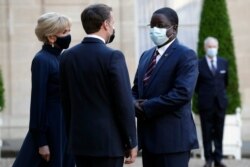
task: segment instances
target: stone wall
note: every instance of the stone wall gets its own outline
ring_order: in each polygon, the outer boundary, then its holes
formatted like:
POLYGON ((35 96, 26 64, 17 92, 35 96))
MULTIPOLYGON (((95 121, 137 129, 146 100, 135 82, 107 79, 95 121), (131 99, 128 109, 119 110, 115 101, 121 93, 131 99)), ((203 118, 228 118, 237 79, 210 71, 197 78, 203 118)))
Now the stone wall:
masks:
POLYGON ((250 77, 249 79, 250 73, 249 67, 250 65, 250 55, 249 57, 250 49, 249 44, 250 36, 249 32, 250 28, 250 24, 248 20, 249 20, 250 14, 249 5, 250 7, 250 1, 234 0, 227 0, 227 1, 231 23, 235 47, 236 58, 238 70, 240 90, 241 97, 242 103, 242 112, 243 126, 242 133, 243 139, 245 139, 250 140, 250 130, 249 132, 250 124, 250 77))
POLYGON ((33 1, 27 0, 20 1, 16 0, 1 0, 0 3, 1 20, 0 33, 1 33, 0 40, 1 54, 0 65, 2 69, 4 77, 5 92, 6 106, 4 113, 13 114, 21 114, 25 113, 29 111, 30 87, 30 65, 32 58, 37 50, 39 45, 34 34, 34 28, 37 18, 41 12, 41 8, 40 1, 36 0, 33 1))
POLYGON ((35 54, 41 47, 42 43, 37 40, 34 31, 38 17, 43 13, 52 11, 61 13, 69 16, 72 20, 72 26, 71 30, 72 34, 72 41, 71 46, 72 46, 81 41, 85 34, 82 27, 80 19, 80 15, 83 9, 88 5, 95 2, 105 3, 112 6, 115 19, 116 37, 114 41, 110 46, 114 48, 120 49, 124 52, 128 66, 131 78, 132 80, 136 66, 134 57, 135 55, 135 46, 133 37, 135 37, 135 18, 133 17, 135 4, 133 0, 126 0, 126 2, 121 0, 112 1, 108 0, 99 1, 85 0, 36 0, 0 0, 0 48, 1 52, 0 57, 0 66, 3 72, 5 89, 6 107, 3 113, 14 117, 27 116, 29 112, 31 82, 30 67, 32 59, 35 54))

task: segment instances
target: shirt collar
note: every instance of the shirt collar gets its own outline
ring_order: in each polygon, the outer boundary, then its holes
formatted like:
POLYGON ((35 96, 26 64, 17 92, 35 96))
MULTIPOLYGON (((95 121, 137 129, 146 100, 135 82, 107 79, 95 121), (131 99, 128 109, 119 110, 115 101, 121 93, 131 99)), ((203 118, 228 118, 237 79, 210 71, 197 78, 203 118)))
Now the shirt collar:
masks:
POLYGON ((86 37, 94 38, 101 39, 99 40, 103 41, 104 44, 105 42, 105 40, 101 37, 97 35, 93 34, 87 34, 86 37))
POLYGON ((173 39, 172 41, 165 45, 159 48, 157 48, 158 53, 159 51, 160 56, 162 56, 168 48, 175 40, 177 38, 173 39))
POLYGON ((207 62, 211 62, 212 59, 213 61, 213 62, 217 62, 217 56, 214 56, 211 60, 211 58, 206 55, 206 58, 207 62))

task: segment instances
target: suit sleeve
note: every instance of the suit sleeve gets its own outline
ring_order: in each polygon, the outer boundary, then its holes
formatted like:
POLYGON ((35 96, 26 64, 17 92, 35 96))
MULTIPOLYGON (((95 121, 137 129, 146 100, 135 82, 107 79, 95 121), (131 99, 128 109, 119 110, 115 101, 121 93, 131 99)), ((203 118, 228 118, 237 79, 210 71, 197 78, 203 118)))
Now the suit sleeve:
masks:
MULTIPOLYGON (((199 72, 198 73, 198 75, 196 84, 195 89, 195 93, 198 93, 200 85, 200 81, 199 72)), ((200 61, 198 61, 198 72, 199 70, 201 65, 200 66, 200 61)))
POLYGON ((112 95, 115 108, 115 115, 118 122, 118 127, 120 127, 121 133, 123 136, 125 143, 125 147, 129 149, 134 148, 137 144, 136 136, 135 119, 135 115, 134 111, 132 95, 131 94, 131 90, 128 72, 124 57, 122 53, 118 51, 114 51, 111 57, 110 64, 110 80, 112 91, 112 95))
POLYGON ((66 132, 67 137, 69 137, 70 126, 71 114, 71 105, 69 91, 68 81, 67 76, 67 72, 65 67, 66 65, 66 58, 68 53, 66 51, 61 55, 60 60, 60 92, 62 104, 64 117, 65 122, 65 126, 66 132))
MULTIPOLYGON (((132 94, 134 99, 135 100, 139 98, 138 85, 138 68, 137 70, 134 78, 132 90, 132 94)), ((141 59, 143 56, 145 52, 144 52, 140 58, 139 63, 141 60, 141 59)))
POLYGON ((45 57, 40 56, 36 56, 33 60, 31 69, 32 75, 32 87, 31 98, 30 119, 30 123, 29 128, 31 133, 36 137, 38 146, 40 147, 41 146, 48 145, 46 133, 47 133, 48 124, 47 119, 46 103, 47 89, 47 85, 49 74, 49 64, 48 59, 47 61, 45 57))
POLYGON ((138 89, 138 71, 137 69, 135 76, 132 89, 132 93, 134 100, 135 100, 139 98, 138 89))
POLYGON ((174 78, 169 78, 174 80, 173 85, 171 90, 165 94, 159 96, 148 100, 143 103, 143 108, 147 117, 150 118, 161 115, 167 112, 175 112, 179 110, 180 108, 191 100, 195 87, 197 79, 198 73, 198 63, 196 55, 193 50, 188 50, 181 55, 179 62, 176 67, 176 77, 174 78))

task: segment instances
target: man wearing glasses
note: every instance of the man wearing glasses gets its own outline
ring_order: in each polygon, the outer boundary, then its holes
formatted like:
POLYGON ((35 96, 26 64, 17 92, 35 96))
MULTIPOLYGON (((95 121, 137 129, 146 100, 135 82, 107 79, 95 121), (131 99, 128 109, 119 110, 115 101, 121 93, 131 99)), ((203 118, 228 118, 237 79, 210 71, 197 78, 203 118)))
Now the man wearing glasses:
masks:
POLYGON ((196 130, 192 116, 191 109, 191 100, 194 90, 198 74, 198 62, 197 57, 194 51, 180 44, 176 38, 178 27, 178 17, 176 12, 172 8, 165 7, 155 11, 151 17, 150 28, 150 36, 153 42, 156 46, 146 51, 141 55, 132 90, 136 112, 138 128, 138 135, 139 149, 142 149, 143 167, 188 167, 191 149, 198 148, 198 144, 196 130))

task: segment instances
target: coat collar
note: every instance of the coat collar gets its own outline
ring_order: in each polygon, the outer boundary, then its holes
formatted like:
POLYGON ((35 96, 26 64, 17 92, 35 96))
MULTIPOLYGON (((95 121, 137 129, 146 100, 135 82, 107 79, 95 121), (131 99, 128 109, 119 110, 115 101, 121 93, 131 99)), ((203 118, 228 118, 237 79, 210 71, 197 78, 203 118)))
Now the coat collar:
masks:
POLYGON ((81 43, 100 43, 104 44, 106 43, 102 43, 104 42, 100 39, 92 37, 85 37, 82 41, 81 43))
POLYGON ((161 56, 164 55, 164 54, 169 47, 170 45, 171 47, 171 45, 176 39, 176 38, 172 40, 172 41, 165 45, 159 48, 157 48, 158 51, 161 56))
POLYGON ((52 46, 48 44, 44 44, 42 47, 42 49, 56 56, 59 56, 61 53, 63 49, 58 48, 56 47, 52 47, 52 46))

